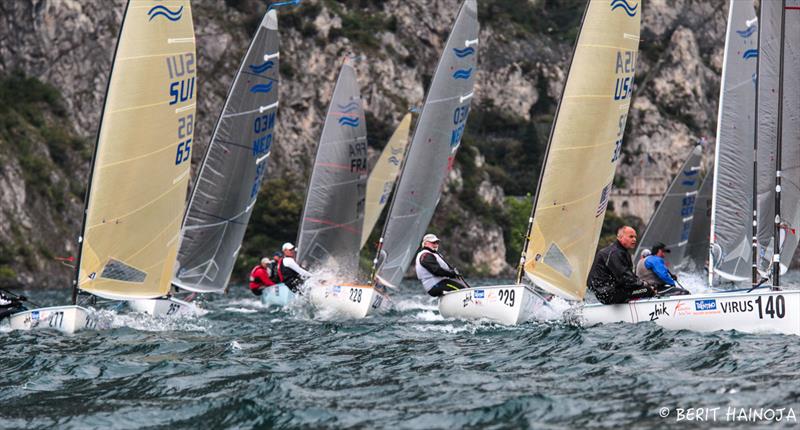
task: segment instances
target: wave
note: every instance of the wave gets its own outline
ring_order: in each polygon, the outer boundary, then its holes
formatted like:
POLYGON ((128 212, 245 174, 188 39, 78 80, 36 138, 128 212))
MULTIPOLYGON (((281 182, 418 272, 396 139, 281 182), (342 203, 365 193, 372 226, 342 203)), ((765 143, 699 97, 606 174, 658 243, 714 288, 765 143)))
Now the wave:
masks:
POLYGON ((338 123, 343 126, 353 127, 354 128, 359 126, 360 122, 359 118, 355 116, 351 117, 345 116, 340 118, 339 117, 338 123))
POLYGON ((638 7, 638 3, 634 5, 629 4, 626 0, 612 0, 611 5, 611 9, 612 11, 616 9, 621 8, 627 15, 631 17, 635 16, 638 7))
POLYGON ((182 18, 183 6, 181 6, 177 11, 173 11, 165 6, 161 5, 156 5, 150 9, 146 14, 150 17, 148 21, 151 21, 157 17, 162 16, 168 20, 175 22, 182 18))
POLYGON ((736 33, 743 38, 748 38, 756 31, 756 27, 755 26, 751 26, 744 30, 736 30, 736 33))
POLYGON ((460 79, 467 80, 471 77, 473 69, 469 68, 470 69, 460 69, 453 73, 453 77, 456 79, 460 79))
POLYGON ((253 93, 268 93, 272 91, 273 87, 273 84, 274 83, 270 82, 266 84, 258 84, 251 87, 250 92, 253 93))
POLYGON ((747 49, 742 55, 744 59, 747 59, 754 58, 758 57, 758 50, 756 49, 747 49))
POLYGON ((249 65, 250 70, 254 73, 259 74, 263 73, 273 68, 275 63, 271 60, 270 60, 258 65, 249 65))
POLYGON ((359 110, 359 104, 357 101, 353 101, 345 105, 343 105, 337 104, 337 106, 343 114, 344 113, 351 113, 355 112, 359 110))
POLYGON ((475 49, 471 47, 468 47, 464 49, 459 49, 455 48, 453 49, 455 54, 458 58, 464 58, 474 54, 475 53, 475 49))

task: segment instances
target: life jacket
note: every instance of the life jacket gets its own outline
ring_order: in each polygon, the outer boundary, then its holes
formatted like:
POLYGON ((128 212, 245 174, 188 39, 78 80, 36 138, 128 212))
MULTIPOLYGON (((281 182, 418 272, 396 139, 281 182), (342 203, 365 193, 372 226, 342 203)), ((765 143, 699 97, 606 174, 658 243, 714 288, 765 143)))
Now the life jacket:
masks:
POLYGON ((268 265, 268 270, 270 279, 274 282, 276 283, 280 283, 281 282, 278 269, 278 262, 274 260, 272 260, 268 265))
POLYGON ((421 257, 426 253, 433 254, 436 259, 438 264, 444 269, 452 271, 452 267, 448 265, 440 255, 427 249, 424 249, 418 253, 415 260, 415 269, 417 277, 422 283, 426 291, 428 291, 440 282, 449 278, 434 275, 425 268, 421 263, 421 257))
POLYGON ((283 265, 284 258, 283 257, 278 260, 277 269, 278 277, 280 282, 283 283, 292 289, 296 288, 300 284, 302 283, 302 279, 298 273, 292 269, 283 265))

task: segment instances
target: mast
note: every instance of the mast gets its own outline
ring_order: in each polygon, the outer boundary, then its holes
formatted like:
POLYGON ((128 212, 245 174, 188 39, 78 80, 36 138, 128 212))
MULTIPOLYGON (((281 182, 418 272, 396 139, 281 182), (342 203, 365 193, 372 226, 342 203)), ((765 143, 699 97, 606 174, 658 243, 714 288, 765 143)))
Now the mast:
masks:
POLYGON ((758 53, 756 70, 755 83, 756 90, 755 99, 754 132, 753 153, 752 214, 752 228, 751 277, 751 283, 753 287, 758 286, 758 217, 758 203, 757 198, 758 192, 757 185, 758 179, 757 170, 758 128, 759 106, 759 86, 761 62, 761 42, 763 38, 762 31, 764 27, 763 22, 763 13, 764 9, 763 4, 759 4, 759 26, 758 33, 759 35, 757 49, 758 53))
POLYGON ((780 45, 779 64, 778 89, 777 139, 775 177, 775 201, 774 236, 773 243, 774 247, 772 269, 773 275, 773 287, 780 287, 780 253, 782 244, 780 239, 781 225, 781 179, 782 161, 783 97, 783 88, 785 37, 785 23, 786 1, 782 0, 781 13, 780 45))
POLYGON ((77 299, 79 292, 78 286, 80 273, 80 266, 83 247, 82 245, 84 238, 86 227, 90 195, 99 145, 100 143, 100 130, 105 114, 108 101, 108 95, 111 84, 114 67, 122 36, 128 9, 130 5, 130 0, 127 1, 123 13, 118 38, 116 43, 110 71, 108 77, 101 115, 98 124, 98 129, 93 153, 89 171, 88 183, 86 187, 83 215, 81 230, 78 239, 78 250, 72 287, 72 294, 71 298, 73 306, 77 304, 77 299))
MULTIPOLYGON (((565 81, 553 121, 551 125, 551 129, 540 173, 536 187, 536 191, 533 196, 532 208, 526 231, 515 282, 517 284, 521 284, 524 273, 524 268, 526 260, 526 256, 530 241, 538 199, 544 175, 545 167, 547 163, 560 110, 566 88, 566 81, 565 81)), ((569 72, 572 66, 582 30, 586 19, 587 13, 592 2, 588 1, 584 9, 581 21, 573 46, 572 54, 570 59, 569 66, 566 71, 566 76, 569 77, 569 72)))

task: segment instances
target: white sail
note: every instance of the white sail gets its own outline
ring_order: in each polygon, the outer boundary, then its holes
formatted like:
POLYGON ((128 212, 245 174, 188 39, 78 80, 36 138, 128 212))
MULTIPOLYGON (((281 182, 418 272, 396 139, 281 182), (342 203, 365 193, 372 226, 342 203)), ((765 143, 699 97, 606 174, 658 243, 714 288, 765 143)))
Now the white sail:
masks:
POLYGON ((533 223, 525 258, 524 272, 536 285, 565 298, 579 300, 585 295, 587 277, 596 249, 617 163, 621 153, 622 140, 631 100, 640 30, 641 2, 634 0, 591 0, 586 9, 563 93, 554 122, 534 206, 533 223))
POLYGON ((401 167, 409 140, 409 133, 412 116, 409 112, 404 117, 386 145, 371 172, 367 181, 364 224, 362 230, 361 242, 360 246, 363 248, 389 199, 401 167))
POLYGON ((197 176, 183 223, 177 266, 172 283, 183 289, 202 293, 223 291, 227 286, 236 261, 247 226, 267 169, 268 158, 273 144, 278 104, 279 80, 279 37, 276 11, 272 10, 265 15, 235 76, 197 176))
POLYGON ((638 261, 643 250, 648 249, 660 242, 666 244, 670 252, 664 257, 670 266, 677 269, 684 264, 684 256, 688 247, 690 235, 694 221, 694 210, 698 200, 698 191, 701 183, 700 166, 702 159, 702 147, 698 145, 694 148, 666 191, 640 239, 633 261, 638 261))
POLYGON ((124 15, 100 126, 92 168, 82 237, 77 280, 80 289, 98 296, 115 299, 153 298, 165 295, 169 291, 177 250, 179 233, 185 206, 195 119, 197 61, 190 0, 153 1, 131 0, 124 15))
POLYGON ((758 25, 752 2, 732 0, 730 2, 721 84, 716 141, 714 178, 712 196, 710 247, 711 251, 709 261, 714 273, 727 280, 742 281, 750 279, 751 272, 753 153, 755 103, 755 77, 758 54, 758 25))

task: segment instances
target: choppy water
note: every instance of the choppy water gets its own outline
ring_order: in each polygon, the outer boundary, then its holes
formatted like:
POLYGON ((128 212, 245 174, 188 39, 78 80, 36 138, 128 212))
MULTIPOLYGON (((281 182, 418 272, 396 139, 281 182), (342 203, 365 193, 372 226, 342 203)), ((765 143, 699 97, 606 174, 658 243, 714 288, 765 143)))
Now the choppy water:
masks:
MULTIPOLYGON (((767 426, 796 427, 798 421, 787 418, 788 408, 800 415, 800 337, 780 335, 752 335, 730 332, 703 334, 686 331, 667 331, 652 324, 620 324, 581 328, 558 323, 531 323, 516 327, 441 319, 432 300, 419 295, 420 287, 409 283, 395 298, 396 309, 387 314, 358 321, 314 320, 306 310, 266 310, 242 287, 228 295, 203 298, 204 317, 175 320, 133 315, 113 315, 113 329, 66 336, 50 332, 0 332, 0 428, 56 427, 61 428, 252 428, 340 428, 465 428, 685 427, 685 422, 676 422, 677 408, 718 408, 715 427, 738 424, 726 416, 729 407, 785 409, 782 422, 761 422, 767 426), (660 418, 661 408, 671 408, 668 418, 660 418)), ((64 304, 65 291, 30 292, 31 299, 47 304, 64 304)), ((753 422, 737 422, 748 428, 753 422)))

